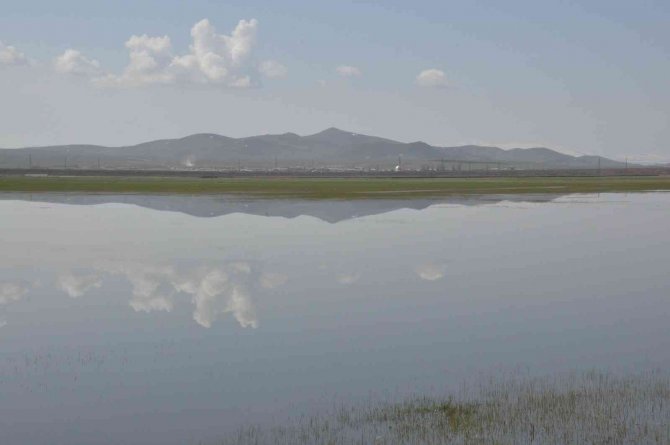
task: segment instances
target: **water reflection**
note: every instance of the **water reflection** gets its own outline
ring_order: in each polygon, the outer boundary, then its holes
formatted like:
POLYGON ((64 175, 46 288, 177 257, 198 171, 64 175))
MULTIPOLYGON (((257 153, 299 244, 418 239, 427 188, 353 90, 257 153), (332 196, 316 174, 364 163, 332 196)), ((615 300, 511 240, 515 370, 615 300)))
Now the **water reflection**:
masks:
POLYGON ((19 300, 29 291, 29 287, 23 283, 13 282, 5 282, 0 284, 0 305, 6 305, 19 300))
POLYGON ((416 267, 415 271, 419 277, 425 280, 432 281, 438 280, 444 277, 446 267, 444 264, 426 263, 416 267))
MULTIPOLYGON (((23 282, 0 281, 0 312, 4 306, 5 307, 21 300, 30 290, 31 286, 23 282)), ((1 328, 7 325, 7 320, 1 318, 0 314, 0 328, 1 328)))
MULTIPOLYGON (((453 250, 459 243, 451 241, 451 250, 443 250, 440 245, 453 236, 458 219, 451 221, 451 233, 441 233, 439 221, 405 215, 393 221, 386 219, 370 220, 365 224, 367 235, 360 235, 350 227, 345 231, 304 221, 286 225, 264 218, 268 216, 294 217, 300 215, 317 217, 322 221, 343 223, 353 218, 384 212, 426 208, 435 205, 493 206, 504 207, 517 203, 565 202, 561 195, 472 196, 426 199, 338 201, 272 200, 252 200, 226 196, 151 196, 129 195, 22 194, 0 194, 0 203, 18 202, 29 214, 17 216, 14 222, 15 234, 2 240, 9 255, 0 260, 0 276, 13 276, 16 265, 23 263, 28 275, 35 274, 38 281, 51 269, 57 270, 57 275, 49 285, 76 300, 92 292, 121 296, 132 310, 139 313, 170 313, 188 301, 193 319, 200 327, 208 328, 229 313, 242 328, 257 328, 259 324, 258 296, 281 287, 288 281, 289 272, 271 269, 284 266, 282 259, 275 259, 275 266, 264 264, 263 257, 278 251, 294 264, 304 250, 309 258, 298 267, 293 265, 296 281, 302 285, 316 283, 315 292, 332 292, 331 285, 357 288, 369 267, 368 275, 377 275, 376 284, 382 290, 395 280, 408 281, 413 276, 427 282, 437 282, 445 277, 449 263, 460 259, 469 264, 467 252, 453 250), (159 218, 162 213, 138 209, 132 206, 203 216, 229 215, 205 225, 186 219, 159 218), (363 253, 365 243, 382 254, 374 263, 351 264, 351 259, 363 253), (49 233, 49 219, 40 220, 42 211, 48 211, 56 226, 72 226, 62 238, 49 233), (89 204, 124 203, 121 207, 92 209, 89 204), (68 203, 51 208, 36 206, 34 202, 68 203), (398 229, 389 222, 413 223, 417 227, 398 229), (120 290, 117 278, 129 285, 129 291, 120 290), (101 220, 103 214, 115 220, 101 220), (375 234, 375 224, 383 231, 375 234), (390 276, 385 270, 395 267, 390 276), (10 268, 2 274, 2 265, 10 268), (35 244, 35 251, 25 248, 35 244)), ((34 288, 28 280, 0 280, 0 308, 18 302, 34 288)), ((452 213, 439 212, 434 214, 457 216, 461 211, 452 213)), ((482 233, 481 238, 486 240, 491 233, 482 233)), ((589 201, 583 194, 579 199, 589 201)))
POLYGON ((228 195, 147 195, 125 194, 120 195, 106 194, 44 193, 0 193, 0 200, 18 200, 75 205, 128 204, 156 210, 177 212, 199 217, 215 217, 238 213, 253 215, 290 218, 301 216, 311 216, 327 222, 334 223, 350 219, 390 212, 399 209, 408 209, 421 210, 436 204, 447 204, 473 206, 506 202, 550 202, 566 195, 559 194, 513 195, 472 195, 409 199, 321 200, 281 199, 254 199, 228 195))
MULTIPOLYGON (((82 269, 66 272, 57 277, 53 285, 72 298, 80 298, 92 291, 101 288, 110 277, 119 276, 125 278, 131 287, 131 296, 127 304, 135 311, 148 313, 173 310, 176 298, 187 297, 193 306, 193 318, 201 327, 208 328, 223 315, 230 313, 241 327, 257 328, 259 323, 252 295, 258 292, 267 292, 280 287, 287 281, 288 277, 282 273, 261 271, 248 262, 231 262, 226 264, 201 266, 179 269, 174 266, 163 266, 140 264, 113 264, 87 271, 82 269)), ((31 287, 23 282, 0 282, 0 306, 5 306, 19 301, 30 292, 31 287)))
POLYGON ((90 290, 94 288, 100 288, 102 284, 102 276, 98 273, 84 273, 71 272, 61 275, 58 279, 57 286, 64 292, 72 298, 78 298, 82 296, 90 290))
MULTIPOLYGON (((253 295, 281 288, 290 278, 283 273, 264 270, 257 264, 241 261, 233 261, 216 265, 203 265, 188 267, 181 267, 173 265, 153 265, 142 263, 110 263, 89 269, 78 268, 60 273, 52 283, 44 283, 47 287, 52 286, 73 299, 79 299, 94 291, 103 292, 104 283, 112 283, 112 277, 122 277, 130 286, 131 297, 126 302, 134 312, 172 312, 178 300, 189 301, 193 308, 192 318, 201 327, 208 328, 223 315, 230 313, 242 328, 258 328, 259 321, 253 295)), ((5 306, 19 301, 35 287, 23 282, 0 282, 0 306, 5 306)), ((425 263, 413 268, 408 264, 408 278, 414 273, 423 280, 434 281, 444 277, 446 265, 439 263, 425 263)), ((335 283, 346 286, 355 285, 361 278, 361 272, 342 272, 334 275, 334 282, 322 281, 322 291, 335 283)), ((302 274, 313 274, 315 270, 303 269, 302 274)))
MULTIPOLYGON (((151 205, 183 210, 193 203, 200 213, 233 212, 220 217, 200 218, 178 211, 160 212, 140 205, 145 200, 92 206, 0 199, 0 333, 0 443, 65 444, 129 443, 171 444, 211 442, 235 424, 285 417, 285 412, 310 411, 320 400, 331 405, 333 398, 390 391, 418 392, 458 382, 476 372, 520 365, 549 372, 597 367, 670 367, 667 322, 670 287, 667 270, 670 217, 668 194, 547 197, 473 198, 461 205, 449 200, 360 201, 326 214, 315 202, 248 203, 255 214, 233 211, 242 200, 212 197, 208 204, 191 197, 156 197, 151 205), (270 217, 297 213, 313 217, 270 217)), ((103 197, 72 197, 82 203, 103 197)))
POLYGON ((251 266, 247 263, 238 262, 215 268, 203 268, 175 278, 172 284, 176 290, 190 295, 195 308, 193 315, 194 320, 203 327, 209 328, 220 314, 231 313, 242 327, 250 327, 255 328, 259 325, 251 296, 251 289, 255 283, 251 280, 252 272, 251 266))

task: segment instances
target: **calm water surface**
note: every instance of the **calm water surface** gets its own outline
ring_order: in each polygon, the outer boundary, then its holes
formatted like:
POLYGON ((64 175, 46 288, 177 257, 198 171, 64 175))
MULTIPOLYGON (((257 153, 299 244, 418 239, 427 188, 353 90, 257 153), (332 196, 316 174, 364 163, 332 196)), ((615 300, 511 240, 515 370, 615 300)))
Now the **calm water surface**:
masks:
POLYGON ((162 444, 209 443, 244 422, 277 422, 340 401, 452 388, 473 375, 522 367, 536 373, 598 368, 624 372, 670 367, 670 193, 534 196, 336 202, 247 200, 229 197, 204 197, 0 194, 0 444, 162 444))

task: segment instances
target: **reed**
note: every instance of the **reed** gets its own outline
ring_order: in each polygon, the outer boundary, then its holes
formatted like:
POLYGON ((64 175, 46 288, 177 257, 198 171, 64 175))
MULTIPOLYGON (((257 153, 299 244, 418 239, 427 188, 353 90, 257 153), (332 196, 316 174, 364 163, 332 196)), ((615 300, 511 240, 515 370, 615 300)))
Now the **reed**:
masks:
POLYGON ((670 444, 670 380, 667 374, 655 373, 621 376, 597 372, 588 373, 539 378, 521 377, 493 378, 479 384, 466 387, 456 394, 414 397, 400 402, 371 402, 356 406, 339 406, 326 413, 304 416, 276 427, 245 426, 222 440, 221 445, 234 444, 321 444, 328 445, 351 444, 426 444, 430 445, 459 444, 670 444))

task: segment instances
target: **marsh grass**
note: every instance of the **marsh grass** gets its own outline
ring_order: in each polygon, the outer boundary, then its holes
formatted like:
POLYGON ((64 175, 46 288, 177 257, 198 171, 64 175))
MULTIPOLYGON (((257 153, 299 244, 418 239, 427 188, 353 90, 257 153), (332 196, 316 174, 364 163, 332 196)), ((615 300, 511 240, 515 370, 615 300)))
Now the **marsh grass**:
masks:
POLYGON ((304 416, 280 426, 267 428, 256 426, 245 427, 222 440, 221 444, 322 444, 326 445, 353 444, 498 444, 670 444, 670 380, 667 374, 654 373, 623 377, 595 372, 561 377, 491 379, 480 385, 466 387, 456 395, 440 397, 417 397, 398 402, 371 402, 357 406, 339 406, 324 414, 304 416))
POLYGON ((277 198, 337 199, 417 197, 422 196, 439 196, 459 194, 573 193, 637 192, 644 191, 670 190, 670 176, 570 177, 496 178, 338 178, 190 178, 168 177, 52 177, 0 176, 0 192, 77 192, 100 193, 161 193, 184 194, 240 194, 277 198))

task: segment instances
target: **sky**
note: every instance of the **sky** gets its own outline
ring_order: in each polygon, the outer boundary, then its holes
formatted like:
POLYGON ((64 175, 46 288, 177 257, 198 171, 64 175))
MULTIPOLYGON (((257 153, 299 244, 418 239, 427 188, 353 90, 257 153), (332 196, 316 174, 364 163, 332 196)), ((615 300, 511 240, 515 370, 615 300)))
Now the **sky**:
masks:
POLYGON ((590 154, 641 161, 670 161, 670 2, 657 0, 530 1, 464 0, 311 1, 307 0, 184 1, 168 0, 103 1, 81 0, 0 0, 0 148, 79 143, 124 145, 203 132, 239 137, 269 133, 312 134, 330 126, 410 142, 419 140, 441 146, 472 144, 499 146, 503 148, 545 146, 572 154, 590 154))

